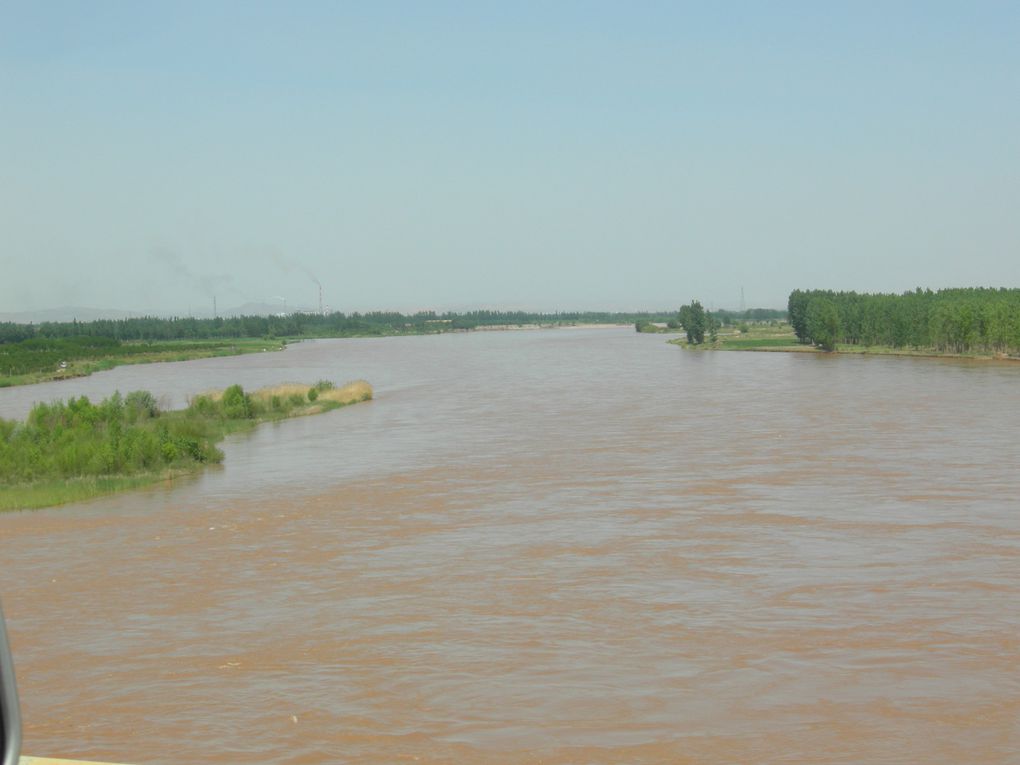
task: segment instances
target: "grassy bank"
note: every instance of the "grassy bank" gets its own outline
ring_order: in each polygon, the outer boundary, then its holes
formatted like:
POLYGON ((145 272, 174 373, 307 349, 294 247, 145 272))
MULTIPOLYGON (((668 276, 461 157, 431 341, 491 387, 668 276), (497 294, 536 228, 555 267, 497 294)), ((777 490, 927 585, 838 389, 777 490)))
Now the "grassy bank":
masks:
POLYGON ((0 511, 37 509, 88 500, 100 496, 143 487, 164 480, 172 480, 172 474, 168 471, 128 476, 93 477, 43 481, 0 488, 0 511))
POLYGON ((35 406, 24 423, 0 420, 0 510, 31 509, 70 502, 137 487, 203 469, 207 465, 221 462, 224 454, 215 446, 229 433, 254 428, 258 423, 323 412, 373 398, 370 384, 358 381, 338 388, 325 380, 315 385, 282 385, 248 394, 239 385, 193 397, 185 410, 161 411, 150 393, 138 390, 123 397, 117 394, 95 405, 85 397, 35 406))
MULTIPOLYGON (((827 352, 816 346, 800 343, 789 324, 773 325, 747 325, 743 331, 736 329, 722 329, 715 344, 690 345, 683 337, 667 341, 680 347, 702 350, 819 353, 827 352)), ((856 344, 839 343, 830 353, 948 358, 962 358, 984 360, 1020 360, 1016 357, 999 354, 970 352, 959 353, 920 348, 897 348, 889 346, 868 346, 856 344)))
POLYGON ((667 342, 682 347, 703 350, 781 350, 785 351, 814 350, 810 347, 799 343, 790 326, 785 323, 744 324, 737 326, 723 327, 719 329, 716 341, 695 345, 691 344, 682 336, 667 342))
POLYGON ((221 340, 114 341, 108 338, 77 337, 62 339, 35 339, 17 343, 0 344, 0 387, 6 387, 80 377, 126 364, 180 361, 282 350, 285 346, 284 341, 248 338, 221 340))

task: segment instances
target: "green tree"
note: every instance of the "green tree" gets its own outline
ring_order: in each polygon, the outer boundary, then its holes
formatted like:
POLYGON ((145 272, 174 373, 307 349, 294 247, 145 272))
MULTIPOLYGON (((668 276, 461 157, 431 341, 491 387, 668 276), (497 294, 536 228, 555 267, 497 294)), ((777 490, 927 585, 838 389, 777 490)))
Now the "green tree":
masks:
POLYGON ((806 316, 807 331, 810 340, 826 351, 833 351, 840 336, 840 318, 835 302, 829 297, 815 297, 810 300, 807 307, 806 316))
POLYGON ((222 402, 224 416, 230 419, 245 419, 253 416, 253 409, 251 403, 250 397, 246 395, 240 385, 235 384, 227 388, 223 393, 222 402))
POLYGON ((788 301, 788 314, 790 323, 797 337, 800 341, 805 343, 809 341, 809 335, 807 327, 807 307, 810 300, 810 294, 804 291, 798 289, 793 291, 790 295, 788 301))
POLYGON ((715 344, 718 340, 718 330, 720 326, 720 321, 713 315, 709 312, 705 312, 705 321, 710 343, 715 344))
POLYGON ((691 344, 704 344, 706 330, 708 323, 704 309, 699 301, 695 300, 688 305, 682 306, 678 314, 678 320, 686 332, 687 341, 691 344))

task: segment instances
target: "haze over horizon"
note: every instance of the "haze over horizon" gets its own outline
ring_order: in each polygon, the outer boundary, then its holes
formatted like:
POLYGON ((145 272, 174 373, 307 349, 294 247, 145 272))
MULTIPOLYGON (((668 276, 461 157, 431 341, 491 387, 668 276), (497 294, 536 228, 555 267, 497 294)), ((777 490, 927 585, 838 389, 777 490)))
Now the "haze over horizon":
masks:
POLYGON ((5 146, 0 188, 0 315, 72 305, 163 314, 207 313, 250 302, 314 308, 320 299, 334 310, 516 308, 546 311, 664 309, 696 298, 720 308, 747 306, 784 307, 791 288, 896 292, 921 287, 1020 286, 1020 5, 1014 3, 694 4, 470 4, 201 3, 53 2, 0 7, 0 145, 5 146))

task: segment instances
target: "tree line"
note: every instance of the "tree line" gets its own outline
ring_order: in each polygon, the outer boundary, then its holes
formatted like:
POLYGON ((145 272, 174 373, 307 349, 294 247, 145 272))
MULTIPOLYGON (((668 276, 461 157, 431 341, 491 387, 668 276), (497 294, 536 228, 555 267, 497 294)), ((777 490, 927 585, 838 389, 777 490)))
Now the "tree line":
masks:
POLYGON ((296 313, 284 315, 205 318, 170 318, 148 317, 26 324, 0 322, 0 377, 26 375, 54 370, 61 362, 92 361, 113 358, 137 357, 160 349, 149 344, 171 341, 185 344, 174 346, 181 352, 199 349, 194 343, 248 339, 330 337, 370 337, 427 334, 469 330, 496 325, 548 325, 586 323, 631 323, 636 320, 666 321, 672 313, 559 312, 551 313, 480 310, 462 313, 425 311, 409 314, 395 312, 341 313, 296 313))
POLYGON ((609 323, 630 324, 638 320, 665 321, 673 315, 668 312, 543 312, 477 310, 463 313, 426 311, 409 314, 382 311, 362 313, 295 313, 283 315, 204 318, 184 317, 167 318, 149 317, 62 322, 44 322, 37 324, 0 323, 0 344, 20 342, 36 338, 102 337, 126 341, 184 340, 277 337, 335 337, 433 333, 499 325, 557 324, 574 323, 609 323))
POLYGON ((790 294, 788 304, 789 320, 799 341, 832 350, 839 344, 925 349, 956 353, 984 352, 1013 353, 1020 351, 1020 289, 997 288, 957 288, 934 291, 920 288, 901 294, 876 294, 822 290, 795 290, 790 294))

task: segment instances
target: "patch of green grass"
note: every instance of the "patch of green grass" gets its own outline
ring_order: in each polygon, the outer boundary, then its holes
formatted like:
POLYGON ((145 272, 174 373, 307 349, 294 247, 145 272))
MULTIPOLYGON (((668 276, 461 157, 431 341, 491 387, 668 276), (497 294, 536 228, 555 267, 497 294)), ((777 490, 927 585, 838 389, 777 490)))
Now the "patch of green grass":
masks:
POLYGON ((799 344, 795 337, 752 337, 746 337, 728 338, 720 340, 720 347, 723 349, 731 349, 735 350, 757 348, 794 346, 799 344))
POLYGON ((799 343, 789 324, 761 323, 757 324, 744 322, 739 328, 731 326, 722 328, 715 343, 707 342, 701 345, 691 346, 683 337, 668 341, 682 347, 703 350, 771 350, 810 351, 815 349, 799 343))
POLYGON ((0 491, 0 511, 30 510, 89 500, 101 496, 127 490, 135 489, 165 480, 171 479, 174 474, 169 471, 158 473, 149 473, 127 476, 94 476, 62 480, 49 480, 3 487, 0 491))

